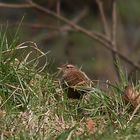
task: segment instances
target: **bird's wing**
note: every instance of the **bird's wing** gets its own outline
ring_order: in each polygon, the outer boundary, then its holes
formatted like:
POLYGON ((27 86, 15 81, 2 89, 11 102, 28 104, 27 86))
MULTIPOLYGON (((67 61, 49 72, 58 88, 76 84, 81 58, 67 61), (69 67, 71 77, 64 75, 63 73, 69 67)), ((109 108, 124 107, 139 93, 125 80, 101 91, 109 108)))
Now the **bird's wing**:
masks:
POLYGON ((66 75, 63 76, 63 81, 64 79, 65 83, 66 81, 69 86, 73 86, 80 85, 78 86, 83 85, 88 85, 91 80, 89 79, 85 73, 78 70, 74 70, 72 71, 66 75))

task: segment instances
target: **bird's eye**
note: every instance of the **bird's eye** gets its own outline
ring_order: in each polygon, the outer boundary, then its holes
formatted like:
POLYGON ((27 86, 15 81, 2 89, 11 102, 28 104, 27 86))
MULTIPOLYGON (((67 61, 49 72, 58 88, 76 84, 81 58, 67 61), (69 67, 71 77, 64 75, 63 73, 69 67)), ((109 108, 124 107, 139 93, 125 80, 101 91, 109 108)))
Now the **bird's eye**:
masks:
POLYGON ((72 65, 66 65, 67 70, 68 69, 73 68, 75 67, 72 65))

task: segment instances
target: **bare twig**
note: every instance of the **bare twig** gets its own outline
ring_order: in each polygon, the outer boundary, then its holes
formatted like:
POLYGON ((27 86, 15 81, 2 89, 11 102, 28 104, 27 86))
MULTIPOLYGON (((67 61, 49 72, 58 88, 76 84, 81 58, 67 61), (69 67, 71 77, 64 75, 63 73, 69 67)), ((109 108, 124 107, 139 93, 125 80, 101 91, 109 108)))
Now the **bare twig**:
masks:
POLYGON ((96 0, 96 2, 98 5, 100 13, 101 18, 103 25, 104 29, 103 27, 105 33, 108 38, 109 38, 110 34, 109 28, 107 22, 107 21, 103 8, 103 4, 101 0, 96 0))
MULTIPOLYGON (((51 25, 49 25, 38 23, 29 23, 25 22, 21 24, 23 25, 22 26, 30 27, 36 29, 44 29, 45 28, 53 30, 59 30, 59 28, 55 26, 51 25)), ((19 22, 15 23, 11 23, 7 26, 15 26, 19 25, 19 22)), ((1 23, 1 25, 2 25, 2 24, 1 23)))
POLYGON ((116 36, 117 22, 117 17, 116 4, 116 0, 112 0, 112 44, 115 49, 117 49, 116 42, 116 36))
MULTIPOLYGON (((112 30, 111 37, 112 47, 117 51, 116 37, 117 23, 117 13, 116 4, 116 0, 112 0, 112 28, 111 32, 112 30)), ((115 71, 118 78, 119 80, 120 78, 120 76, 117 64, 118 56, 118 54, 113 52, 112 54, 113 58, 113 62, 115 71)))
POLYGON ((4 3, 0 3, 0 7, 7 8, 29 8, 33 7, 33 5, 26 3, 28 4, 24 3, 26 4, 10 4, 4 3))
MULTIPOLYGON (((56 13, 59 15, 61 15, 61 8, 60 5, 61 7, 60 3, 61 1, 60 0, 56 0, 56 13)), ((57 21, 57 25, 59 28, 60 24, 60 21, 58 19, 57 21)))
POLYGON ((60 0, 57 0, 56 9, 58 15, 62 14, 60 12, 60 0))
MULTIPOLYGON (((95 32, 91 32, 72 22, 66 18, 60 15, 57 15, 55 12, 51 11, 50 10, 43 7, 30 0, 29 0, 30 4, 29 2, 29 7, 27 7, 27 8, 32 7, 30 8, 35 8, 37 10, 52 16, 53 17, 54 17, 67 24, 75 29, 75 30, 80 32, 84 34, 92 39, 96 40, 97 41, 102 44, 105 48, 113 52, 114 53, 118 54, 119 57, 124 60, 131 65, 137 69, 140 70, 140 65, 135 62, 132 61, 132 60, 125 56, 124 55, 113 48, 111 47, 111 43, 109 39, 108 41, 108 37, 107 39, 103 34, 95 32)), ((25 9, 26 7, 26 6, 24 7, 25 9)), ((5 6, 6 8, 6 5, 5 6)))

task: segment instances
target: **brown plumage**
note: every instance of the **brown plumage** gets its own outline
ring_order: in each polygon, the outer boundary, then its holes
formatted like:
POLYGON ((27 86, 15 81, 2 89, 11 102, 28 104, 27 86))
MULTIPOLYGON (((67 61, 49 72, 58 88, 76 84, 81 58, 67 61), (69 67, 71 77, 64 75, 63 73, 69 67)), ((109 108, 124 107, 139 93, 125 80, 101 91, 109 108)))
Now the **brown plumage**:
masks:
POLYGON ((90 87, 92 82, 84 72, 83 72, 75 66, 70 64, 66 64, 64 65, 63 65, 59 68, 62 73, 61 82, 62 86, 66 91, 67 89, 67 94, 68 98, 79 99, 81 98, 86 91, 85 90, 86 87, 90 87), (81 87, 83 88, 80 88, 81 87))

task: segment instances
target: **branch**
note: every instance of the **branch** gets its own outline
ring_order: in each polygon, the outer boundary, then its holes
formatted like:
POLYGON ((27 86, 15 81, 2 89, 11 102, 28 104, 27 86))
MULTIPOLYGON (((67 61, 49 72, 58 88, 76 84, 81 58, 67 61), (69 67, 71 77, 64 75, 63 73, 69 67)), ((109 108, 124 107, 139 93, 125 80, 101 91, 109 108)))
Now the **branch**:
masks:
MULTIPOLYGON (((36 23, 31 23, 25 22, 20 25, 24 26, 29 27, 37 29, 41 29, 44 28, 42 29, 46 28, 54 30, 59 30, 59 28, 55 26, 51 25, 53 26, 44 24, 36 23)), ((18 26, 19 24, 19 22, 15 23, 11 23, 7 26, 18 26)), ((0 24, 2 24, 1 22, 0 24)))
POLYGON ((59 16, 61 12, 60 10, 61 8, 60 7, 61 3, 60 5, 60 0, 57 0, 56 7, 56 11, 59 16))
POLYGON ((116 0, 112 0, 112 37, 111 35, 112 39, 112 44, 115 49, 117 49, 116 42, 116 36, 117 22, 117 14, 116 10, 117 12, 116 7, 116 0))
POLYGON ((28 4, 24 3, 26 4, 12 4, 0 3, 0 7, 7 8, 32 8, 33 6, 33 5, 26 3, 28 4))
POLYGON ((103 4, 101 0, 96 0, 96 2, 98 5, 99 10, 101 18, 104 28, 103 28, 105 33, 107 36, 108 38, 110 35, 110 33, 109 28, 107 22, 106 17, 104 13, 103 6, 103 4))
MULTIPOLYGON (((116 6, 117 8, 116 1, 117 0, 112 0, 112 28, 111 37, 112 47, 116 50, 117 50, 116 37, 117 23, 117 11, 116 6)), ((117 75, 118 79, 120 79, 120 75, 117 64, 118 56, 118 54, 116 53, 112 53, 113 59, 114 68, 117 75)))

